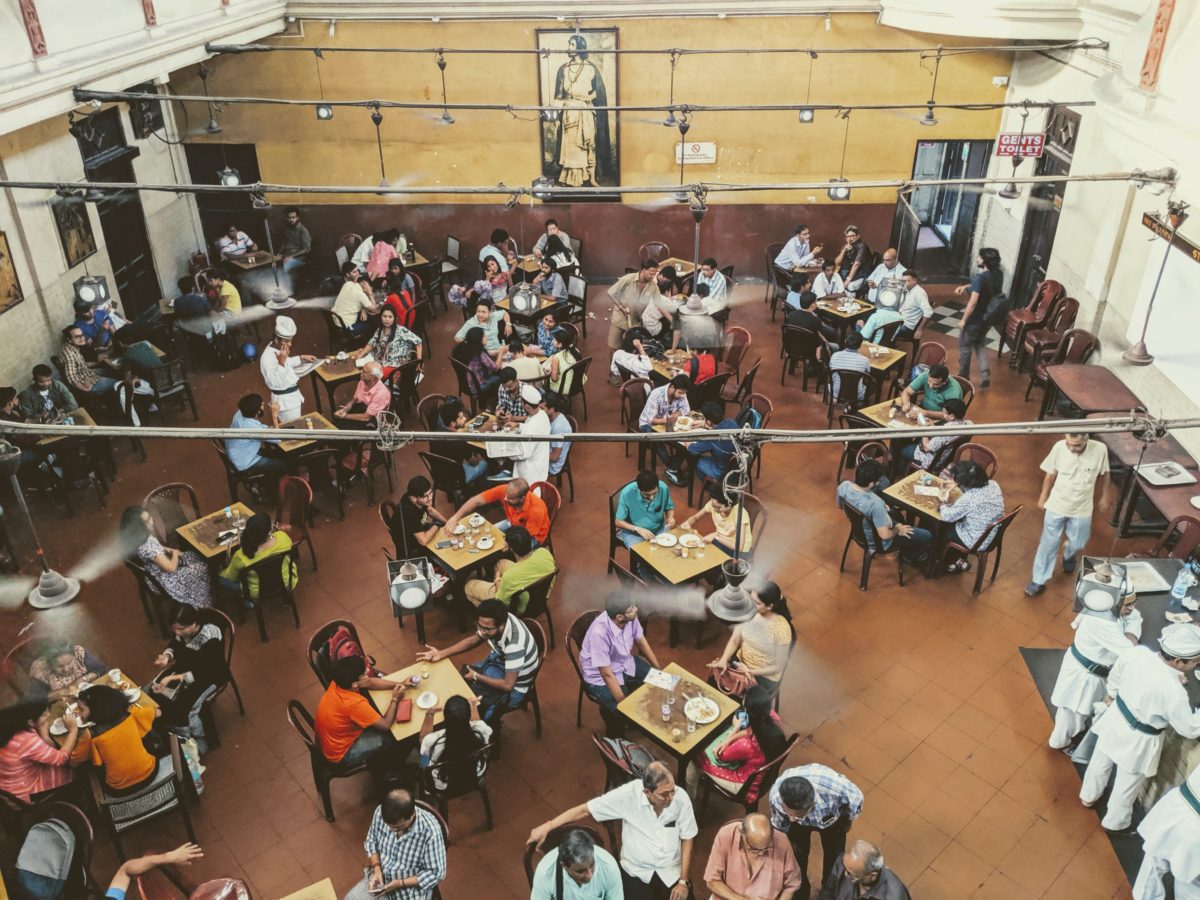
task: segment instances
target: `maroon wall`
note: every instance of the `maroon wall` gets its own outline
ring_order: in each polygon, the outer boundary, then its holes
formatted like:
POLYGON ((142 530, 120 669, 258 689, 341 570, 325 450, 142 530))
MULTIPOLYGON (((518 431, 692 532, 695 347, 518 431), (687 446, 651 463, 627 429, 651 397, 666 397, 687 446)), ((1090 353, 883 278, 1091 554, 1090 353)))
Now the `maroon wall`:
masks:
MULTIPOLYGON (((410 205, 362 204, 300 206, 302 218, 313 235, 315 259, 333 272, 333 255, 341 236, 350 232, 365 235, 390 226, 400 228, 416 241, 418 249, 427 257, 444 254, 446 234, 453 234, 462 241, 462 260, 472 262, 493 228, 505 228, 526 251, 542 231, 545 219, 553 217, 573 237, 582 241, 583 270, 590 279, 603 280, 615 278, 637 262, 638 247, 645 241, 660 240, 670 245, 672 254, 687 259, 692 255, 695 228, 687 204, 672 204, 647 210, 623 202, 526 205, 506 211, 501 204, 452 204, 410 205)), ((827 254, 840 248, 845 224, 857 224, 872 249, 884 249, 889 238, 895 205, 843 203, 815 205, 712 204, 701 226, 701 256, 716 256, 721 266, 735 264, 737 276, 764 277, 764 246, 790 238, 798 222, 806 222, 812 229, 815 243, 823 243, 827 254)), ((283 206, 275 205, 270 212, 275 235, 282 235, 283 206)))

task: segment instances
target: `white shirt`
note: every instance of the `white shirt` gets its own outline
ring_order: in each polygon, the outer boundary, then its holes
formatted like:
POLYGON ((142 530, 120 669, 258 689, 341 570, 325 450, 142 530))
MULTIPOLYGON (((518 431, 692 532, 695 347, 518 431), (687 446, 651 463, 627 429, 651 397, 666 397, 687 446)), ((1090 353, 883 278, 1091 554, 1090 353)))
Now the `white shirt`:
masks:
POLYGON ((610 371, 614 374, 619 375, 618 365, 635 377, 646 378, 653 369, 653 361, 647 356, 640 356, 635 353, 623 350, 618 350, 613 353, 610 371))
POLYGON ((298 417, 303 403, 303 393, 297 389, 301 377, 313 370, 320 363, 304 363, 299 356, 291 355, 284 364, 279 363, 278 348, 268 344, 262 352, 260 359, 260 371, 266 386, 272 393, 272 400, 279 406, 279 419, 282 424, 298 417))
POLYGON ((789 272, 793 269, 814 264, 816 256, 811 252, 809 243, 802 241, 798 235, 795 235, 787 241, 779 254, 774 261, 775 265, 789 272))
MULTIPOLYGON (((1179 881, 1193 886, 1200 881, 1200 818, 1195 810, 1189 806, 1178 787, 1162 796, 1139 825, 1137 830, 1144 840, 1144 851, 1147 856, 1167 860, 1176 881, 1176 895, 1180 898, 1179 881)), ((1193 794, 1200 798, 1200 765, 1187 777, 1187 783, 1193 794)))
POLYGON ((915 331, 922 319, 932 317, 933 311, 926 291, 920 284, 916 284, 912 289, 906 290, 903 294, 898 312, 909 331, 915 331))
POLYGON ((879 285, 891 278, 895 278, 896 285, 899 289, 903 287, 902 275, 907 271, 905 266, 897 262, 893 269, 888 269, 882 262, 867 276, 867 280, 875 283, 876 287, 869 289, 868 298, 873 304, 876 300, 879 285))
POLYGON ((1109 469, 1107 448, 1100 440, 1090 439, 1081 454, 1075 454, 1069 450, 1064 439, 1057 442, 1041 465, 1041 470, 1046 473, 1057 473, 1046 504, 1046 511, 1060 515, 1075 518, 1091 517, 1093 509, 1094 489, 1097 478, 1108 473, 1109 469))
MULTIPOLYGON (((549 468, 550 442, 546 441, 504 441, 486 443, 489 458, 506 457, 514 459, 513 478, 523 478, 531 485, 539 481, 547 481, 549 468)), ((551 435, 550 422, 544 409, 539 409, 521 424, 519 433, 526 435, 551 435)))
POLYGON ((648 884, 655 873, 669 887, 677 883, 681 876, 681 841, 694 838, 698 831, 691 801, 685 790, 678 787, 671 802, 660 815, 654 812, 639 778, 587 802, 589 814, 597 821, 622 820, 620 861, 624 872, 648 884))
POLYGON ((351 261, 355 263, 360 269, 364 269, 367 264, 375 242, 373 235, 368 235, 362 242, 351 257, 351 261))
POLYGON ((673 312, 671 308, 672 304, 669 298, 659 295, 650 297, 641 314, 641 324, 653 336, 659 335, 665 327, 669 327, 673 312))
POLYGON ((812 286, 813 294, 814 292, 819 300, 832 294, 845 293, 846 289, 841 276, 835 271, 831 279, 827 279, 824 272, 819 273, 814 280, 812 286))
POLYGON ((239 230, 235 239, 230 238, 227 234, 218 240, 218 247, 222 255, 226 257, 242 256, 249 252, 249 247, 253 243, 247 234, 239 230))

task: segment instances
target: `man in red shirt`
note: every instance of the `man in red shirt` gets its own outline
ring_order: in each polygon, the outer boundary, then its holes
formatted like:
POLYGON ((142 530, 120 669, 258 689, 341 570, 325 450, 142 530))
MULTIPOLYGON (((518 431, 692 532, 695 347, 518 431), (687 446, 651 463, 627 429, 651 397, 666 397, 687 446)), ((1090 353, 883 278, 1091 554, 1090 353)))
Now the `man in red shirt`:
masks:
POLYGON ((531 490, 527 481, 522 478, 515 478, 503 485, 497 486, 472 497, 446 522, 445 528, 448 533, 453 531, 460 519, 469 515, 482 506, 498 503, 502 504, 506 520, 496 526, 503 532, 513 525, 521 525, 533 536, 538 545, 544 543, 549 533, 550 525, 548 511, 544 501, 531 490))
POLYGON ((314 723, 318 744, 327 761, 348 767, 365 763, 379 786, 383 784, 386 771, 397 746, 391 731, 405 686, 384 679, 367 676, 364 659, 359 656, 348 656, 336 660, 332 666, 332 679, 317 707, 314 723), (366 690, 388 690, 393 693, 386 711, 381 715, 362 692, 366 690))

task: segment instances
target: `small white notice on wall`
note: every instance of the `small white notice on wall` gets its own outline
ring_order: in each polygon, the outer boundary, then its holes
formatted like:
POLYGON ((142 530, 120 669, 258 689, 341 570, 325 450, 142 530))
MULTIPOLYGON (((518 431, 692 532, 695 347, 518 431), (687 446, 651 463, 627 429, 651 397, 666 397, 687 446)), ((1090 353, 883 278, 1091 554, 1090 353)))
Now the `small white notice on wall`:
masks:
POLYGON ((675 162, 686 164, 715 164, 717 155, 717 147, 716 142, 676 142, 675 147, 675 162))

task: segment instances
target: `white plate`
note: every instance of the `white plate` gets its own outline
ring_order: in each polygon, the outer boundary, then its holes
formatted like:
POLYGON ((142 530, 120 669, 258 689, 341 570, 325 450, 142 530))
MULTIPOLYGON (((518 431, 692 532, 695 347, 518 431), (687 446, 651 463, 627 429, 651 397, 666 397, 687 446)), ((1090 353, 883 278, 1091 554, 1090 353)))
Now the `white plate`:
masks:
POLYGON ((405 590, 400 594, 399 601, 400 606, 407 609, 414 609, 424 605, 426 598, 426 592, 419 588, 413 587, 405 590))
POLYGON ((337 361, 343 361, 347 359, 349 355, 345 351, 337 352, 336 357, 335 357, 337 361))
POLYGON ((63 719, 60 717, 54 720, 51 725, 49 730, 52 735, 59 736, 67 734, 68 729, 63 719))
POLYGON ((1200 495, 1197 495, 1190 498, 1190 503, 1196 508, 1200 509, 1200 495))
POLYGON ((694 421, 692 417, 684 415, 680 415, 675 421, 675 430, 680 431, 688 429, 692 427, 694 421))
POLYGON ((684 712, 686 717, 700 725, 708 724, 716 720, 720 713, 720 708, 714 701, 705 697, 693 697, 684 705, 684 712))
POLYGON ((684 547, 691 548, 699 547, 703 542, 701 536, 694 534, 685 534, 679 537, 679 544, 684 547))
POLYGON ((429 709, 436 705, 438 701, 437 695, 431 691, 426 691, 417 697, 415 702, 418 708, 423 709, 429 709))
POLYGON ((130 703, 136 702, 141 697, 142 693, 141 688, 135 687, 123 691, 121 691, 130 703))
POLYGON ((467 529, 465 525, 459 522, 455 527, 451 533, 455 535, 460 535, 466 532, 467 529))
POLYGON ((675 535, 668 533, 663 533, 654 538, 655 543, 663 547, 673 547, 679 542, 675 535))
POLYGON ((495 545, 491 537, 482 537, 477 542, 477 548, 481 550, 486 550, 490 549, 495 545))
POLYGON ((472 527, 481 527, 486 521, 482 515, 475 513, 467 520, 472 527))

